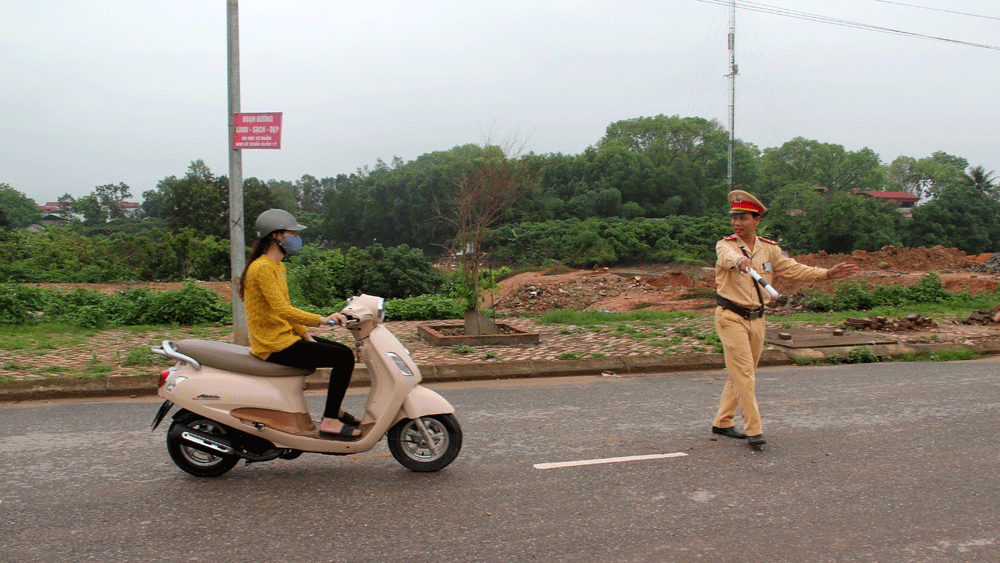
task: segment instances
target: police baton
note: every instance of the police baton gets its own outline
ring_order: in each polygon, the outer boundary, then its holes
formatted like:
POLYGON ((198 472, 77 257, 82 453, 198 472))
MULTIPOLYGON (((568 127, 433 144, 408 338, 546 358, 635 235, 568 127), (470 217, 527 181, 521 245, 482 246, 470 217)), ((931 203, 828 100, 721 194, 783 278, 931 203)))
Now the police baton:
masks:
POLYGON ((765 280, 752 268, 748 268, 747 273, 758 283, 774 298, 777 298, 781 295, 765 280))

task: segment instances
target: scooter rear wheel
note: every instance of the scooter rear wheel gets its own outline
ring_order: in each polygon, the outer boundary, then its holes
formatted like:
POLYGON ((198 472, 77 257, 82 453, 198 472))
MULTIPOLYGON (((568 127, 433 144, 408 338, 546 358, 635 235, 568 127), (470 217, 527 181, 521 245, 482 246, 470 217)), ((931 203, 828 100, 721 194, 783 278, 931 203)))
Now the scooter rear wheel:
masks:
MULTIPOLYGON (((202 451, 189 446, 179 439, 172 438, 172 433, 168 431, 167 438, 167 447, 170 457, 179 468, 192 475, 199 477, 216 477, 222 475, 232 469, 239 461, 240 457, 221 454, 213 454, 202 451)), ((180 425, 209 434, 225 435, 226 431, 224 426, 214 421, 198 416, 193 413, 176 418, 171 425, 180 425)))
POLYGON ((396 460, 405 467, 415 472, 428 472, 437 471, 447 466, 457 457, 462 445, 462 430, 456 418, 450 413, 403 420, 391 428, 387 434, 387 440, 390 451, 396 460))

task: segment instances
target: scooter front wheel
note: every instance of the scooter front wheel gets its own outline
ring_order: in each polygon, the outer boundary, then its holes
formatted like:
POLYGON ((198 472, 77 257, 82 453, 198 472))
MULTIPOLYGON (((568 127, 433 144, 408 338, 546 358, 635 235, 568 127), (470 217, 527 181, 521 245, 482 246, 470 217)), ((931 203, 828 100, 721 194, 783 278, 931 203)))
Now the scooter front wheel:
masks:
POLYGON ((440 414, 413 419, 406 419, 399 422, 390 429, 387 435, 388 445, 391 453, 398 462, 412 471, 423 472, 437 471, 447 466, 457 457, 462 445, 462 430, 456 418, 450 414, 440 414))

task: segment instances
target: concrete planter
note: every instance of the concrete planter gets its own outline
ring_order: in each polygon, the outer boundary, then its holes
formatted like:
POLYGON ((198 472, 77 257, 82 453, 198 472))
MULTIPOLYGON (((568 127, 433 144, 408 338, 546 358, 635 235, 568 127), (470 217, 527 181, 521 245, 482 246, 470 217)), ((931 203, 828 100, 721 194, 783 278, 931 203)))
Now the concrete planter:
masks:
POLYGON ((446 335, 445 332, 452 332, 456 330, 464 330, 464 325, 451 323, 447 324, 417 324, 418 337, 430 344, 436 346, 453 346, 457 345, 480 346, 516 346, 538 344, 540 340, 540 334, 533 332, 529 332, 504 323, 496 323, 500 334, 491 334, 470 336, 464 335, 446 335))

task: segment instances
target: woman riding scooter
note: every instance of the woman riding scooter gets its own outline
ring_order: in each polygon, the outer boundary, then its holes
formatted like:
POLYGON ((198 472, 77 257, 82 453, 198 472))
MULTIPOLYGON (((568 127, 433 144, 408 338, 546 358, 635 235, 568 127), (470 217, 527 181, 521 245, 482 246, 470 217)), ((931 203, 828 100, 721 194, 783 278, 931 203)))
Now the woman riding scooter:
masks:
POLYGON ((283 258, 301 251, 302 241, 296 232, 304 229, 289 212, 279 209, 269 209, 258 216, 255 224, 256 238, 239 284, 240 295, 245 304, 251 354, 269 362, 297 368, 314 369, 320 367, 331 367, 327 398, 319 433, 324 438, 342 441, 354 441, 363 436, 357 428, 361 421, 342 410, 341 405, 349 385, 355 362, 354 352, 343 344, 310 335, 307 326, 323 326, 330 321, 343 326, 347 318, 338 313, 322 316, 297 309, 290 304, 283 258))

